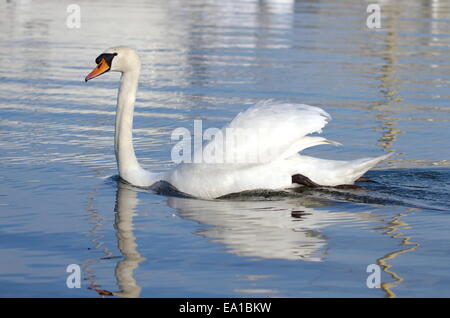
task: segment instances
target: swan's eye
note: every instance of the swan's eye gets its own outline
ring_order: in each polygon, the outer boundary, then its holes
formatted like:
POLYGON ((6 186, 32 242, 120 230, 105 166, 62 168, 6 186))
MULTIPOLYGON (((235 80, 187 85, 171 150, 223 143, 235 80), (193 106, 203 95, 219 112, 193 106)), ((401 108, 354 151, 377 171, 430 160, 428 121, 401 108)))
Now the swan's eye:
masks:
POLYGON ((104 53, 100 55, 95 59, 96 64, 99 64, 103 58, 107 63, 109 67, 110 66, 111 66, 112 61, 115 56, 117 56, 117 53, 104 53))

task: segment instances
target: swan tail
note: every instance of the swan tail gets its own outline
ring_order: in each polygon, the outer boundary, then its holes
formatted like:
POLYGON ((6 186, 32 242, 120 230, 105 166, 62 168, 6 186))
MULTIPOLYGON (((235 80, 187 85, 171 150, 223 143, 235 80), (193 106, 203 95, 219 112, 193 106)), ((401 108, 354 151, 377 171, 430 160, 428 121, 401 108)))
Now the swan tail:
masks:
POLYGON ((302 184, 309 186, 330 186, 351 185, 370 169, 383 160, 387 159, 393 153, 389 153, 378 157, 364 158, 348 161, 343 161, 329 160, 297 155, 292 163, 295 167, 292 176, 292 183, 302 184), (298 174, 300 176, 294 176, 298 174))
POLYGON ((366 158, 354 160, 349 162, 351 167, 352 173, 349 174, 350 180, 349 184, 352 184, 362 176, 369 170, 372 168, 380 162, 386 159, 392 155, 394 153, 390 153, 377 157, 366 158))

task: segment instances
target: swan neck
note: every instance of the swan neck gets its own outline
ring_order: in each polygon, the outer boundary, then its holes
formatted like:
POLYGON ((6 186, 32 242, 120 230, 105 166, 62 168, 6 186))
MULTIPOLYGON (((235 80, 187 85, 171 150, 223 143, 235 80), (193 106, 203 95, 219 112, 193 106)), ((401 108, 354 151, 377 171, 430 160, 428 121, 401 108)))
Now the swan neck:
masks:
POLYGON ((139 70, 128 72, 122 73, 118 95, 116 114, 115 133, 115 152, 120 176, 123 177, 127 175, 127 171, 139 169, 140 167, 135 154, 132 141, 133 117, 135 101, 139 75, 139 70))

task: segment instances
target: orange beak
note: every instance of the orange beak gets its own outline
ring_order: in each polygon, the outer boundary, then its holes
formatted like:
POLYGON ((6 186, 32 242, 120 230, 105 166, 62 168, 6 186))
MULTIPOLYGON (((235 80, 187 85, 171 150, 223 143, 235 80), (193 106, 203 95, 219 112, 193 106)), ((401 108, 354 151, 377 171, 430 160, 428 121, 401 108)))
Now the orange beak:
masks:
POLYGON ((85 81, 86 82, 89 80, 94 78, 108 71, 109 71, 110 67, 106 61, 104 60, 106 59, 102 59, 98 64, 96 68, 95 68, 86 76, 85 81))

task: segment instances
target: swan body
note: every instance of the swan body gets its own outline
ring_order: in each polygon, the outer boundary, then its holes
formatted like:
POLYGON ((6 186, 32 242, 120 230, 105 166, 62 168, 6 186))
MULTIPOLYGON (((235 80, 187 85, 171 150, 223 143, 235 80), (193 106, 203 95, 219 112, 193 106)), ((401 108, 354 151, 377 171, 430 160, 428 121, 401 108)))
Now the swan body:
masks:
POLYGON ((298 153, 304 149, 321 144, 339 144, 324 138, 308 135, 314 133, 319 133, 331 118, 329 114, 320 108, 302 104, 278 103, 270 100, 257 103, 239 114, 220 131, 225 138, 230 131, 250 132, 243 138, 236 138, 235 142, 223 145, 220 139, 214 139, 202 146, 203 162, 197 163, 181 163, 165 173, 153 173, 142 168, 136 158, 132 141, 132 130, 134 106, 140 71, 140 62, 138 54, 128 47, 121 46, 108 49, 96 59, 98 66, 84 79, 87 81, 108 71, 122 72, 117 102, 115 129, 115 152, 120 177, 133 185, 141 187, 149 187, 160 181, 168 182, 178 190, 195 197, 206 199, 213 199, 232 193, 260 189, 268 189, 279 190, 299 186, 292 177, 298 175, 304 177, 312 184, 324 186, 336 186, 344 184, 352 184, 368 170, 390 155, 346 161, 328 160, 305 156, 298 153), (219 148, 223 159, 220 163, 214 160, 219 148), (258 160, 234 160, 238 158, 254 158, 258 160))

